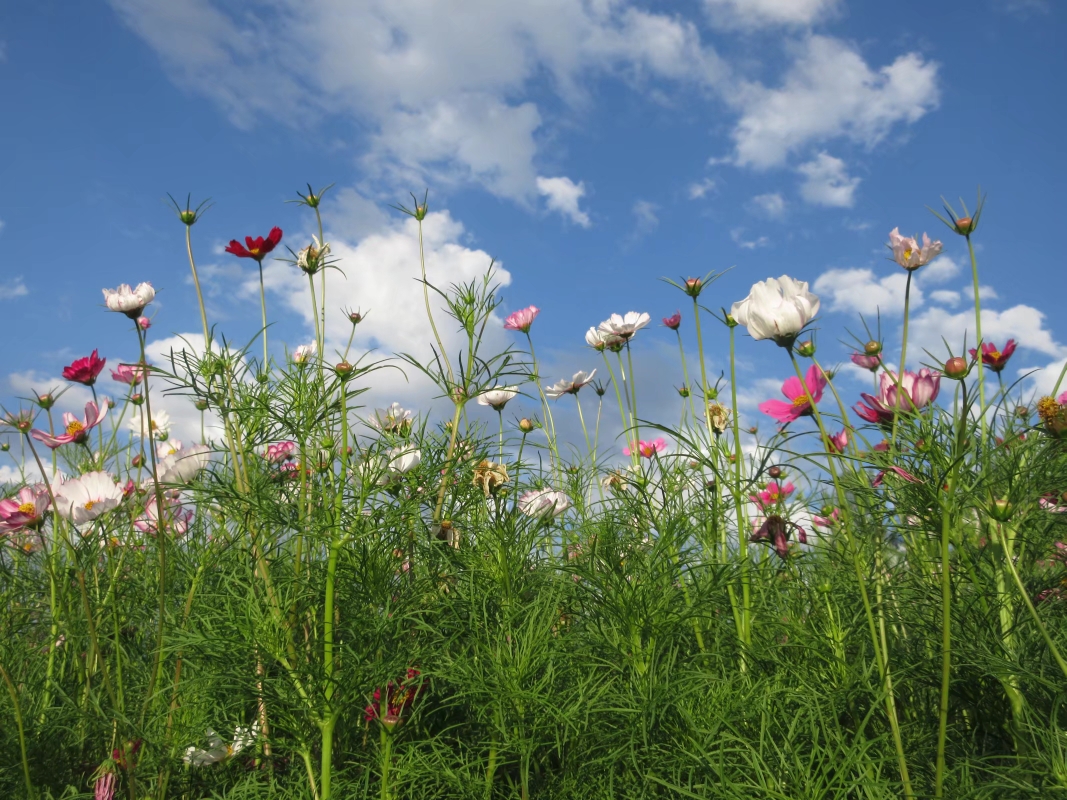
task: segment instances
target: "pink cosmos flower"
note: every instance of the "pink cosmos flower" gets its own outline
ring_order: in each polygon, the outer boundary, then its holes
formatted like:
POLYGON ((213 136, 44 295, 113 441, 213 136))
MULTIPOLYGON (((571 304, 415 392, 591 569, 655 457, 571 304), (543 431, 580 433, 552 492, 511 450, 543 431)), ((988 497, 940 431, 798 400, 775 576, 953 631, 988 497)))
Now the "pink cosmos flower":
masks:
POLYGON ((782 392, 791 402, 787 403, 776 399, 771 399, 759 405, 759 410, 773 417, 781 423, 786 424, 812 413, 812 408, 808 396, 808 392, 816 404, 820 401, 827 382, 826 378, 819 366, 813 365, 806 372, 804 384, 795 376, 786 379, 782 386, 782 392))
MULTIPOLYGON (((177 498, 164 496, 164 519, 163 526, 165 531, 177 537, 184 535, 188 528, 194 512, 190 509, 186 509, 177 498)), ((159 517, 157 499, 153 494, 146 503, 144 511, 133 523, 135 528, 144 533, 155 534, 159 529, 159 517)))
MULTIPOLYGON (((1051 513, 1067 513, 1067 505, 1062 505, 1058 502, 1058 498, 1054 495, 1049 495, 1039 499, 1039 504, 1041 508, 1051 513)), ((1062 543, 1057 543, 1057 547, 1063 547, 1062 543)), ((0 512, 0 517, 2 517, 2 512, 0 512)))
POLYGON ((55 488, 56 511, 59 515, 77 525, 94 520, 103 514, 117 507, 124 497, 122 489, 115 483, 111 475, 101 470, 84 474, 78 478, 63 483, 55 488))
POLYGON ((1060 395, 1056 398, 1057 403, 1061 406, 1067 405, 1067 391, 1066 391, 1060 395))
POLYGON ((284 441, 279 443, 268 445, 264 457, 270 464, 279 464, 293 458, 297 444, 293 441, 284 441))
POLYGON ((931 241, 925 232, 922 237, 922 245, 920 246, 916 238, 902 236, 899 232, 899 228, 894 228, 889 234, 890 241, 889 246, 892 251, 894 260, 901 266, 910 271, 918 268, 924 265, 941 253, 942 245, 940 241, 931 241))
POLYGON ((762 509, 775 505, 782 501, 796 490, 795 485, 791 482, 786 482, 783 486, 773 480, 767 484, 764 490, 750 496, 751 501, 762 509))
POLYGON ((141 316, 136 319, 136 323, 138 327, 142 330, 146 331, 150 328, 152 324, 151 319, 145 316, 141 316))
POLYGON ((834 507, 828 517, 813 515, 812 522, 815 526, 823 528, 833 528, 840 518, 840 510, 834 507))
POLYGON ((540 309, 532 305, 531 306, 515 311, 506 318, 503 327, 507 330, 515 330, 524 333, 528 333, 533 322, 540 312, 540 309))
POLYGON ((891 472, 902 478, 906 481, 912 483, 921 483, 921 480, 898 466, 890 466, 885 470, 878 473, 872 481, 872 487, 882 486, 886 472, 891 472))
POLYGON ((662 319, 663 325, 673 330, 678 330, 681 322, 681 316, 680 311, 677 311, 671 316, 662 319))
POLYGON ((906 411, 914 411, 930 405, 939 395, 940 374, 923 367, 917 374, 906 370, 901 379, 901 397, 897 395, 897 375, 890 371, 883 372, 879 379, 879 393, 878 398, 866 393, 860 393, 866 404, 861 403, 852 407, 860 417, 869 422, 882 425, 891 424, 896 408, 906 411))
POLYGON ((94 350, 89 356, 77 359, 63 369, 62 374, 63 378, 72 382, 76 382, 88 386, 92 386, 103 369, 107 359, 98 358, 98 350, 94 350))
POLYGON ((95 402, 89 401, 85 407, 85 420, 81 421, 69 412, 64 412, 63 419, 65 433, 55 436, 38 429, 31 430, 30 436, 43 443, 51 449, 55 449, 64 444, 71 443, 85 443, 88 439, 89 431, 101 422, 107 412, 106 404, 100 410, 95 402))
POLYGON ((635 452, 642 457, 650 459, 657 453, 663 451, 667 448, 667 444, 661 436, 654 440, 648 441, 640 440, 630 445, 623 448, 623 455, 628 456, 635 452))
MULTIPOLYGON (((1009 339, 1005 344, 1003 350, 998 350, 994 343, 988 342, 981 345, 983 365, 995 373, 999 373, 1003 370, 1016 348, 1016 343, 1014 339, 1009 339)), ((972 358, 977 358, 977 350, 973 348, 969 351, 972 358)))
POLYGON ((111 376, 115 381, 132 386, 136 386, 143 380, 145 369, 144 365, 132 365, 120 364, 116 369, 111 371, 111 376))
POLYGON ((873 372, 877 371, 881 363, 881 359, 880 355, 868 355, 864 353, 853 352, 850 357, 852 362, 858 366, 873 372))
POLYGON ((554 518, 563 513, 574 504, 565 492, 547 489, 529 490, 519 497, 517 503, 519 509, 524 515, 535 518, 554 518))
POLYGON ((847 447, 849 442, 847 429, 842 429, 839 433, 829 436, 827 441, 828 447, 832 452, 843 453, 847 447))
POLYGON ((43 483, 22 488, 14 498, 0 500, 0 533, 12 532, 27 528, 38 528, 43 522, 45 513, 50 505, 50 498, 47 488, 43 483))
POLYGON ((756 542, 769 541, 778 556, 784 560, 789 556, 788 534, 791 529, 796 531, 798 543, 807 544, 806 533, 803 528, 777 515, 771 515, 763 519, 758 518, 752 522, 754 531, 749 541, 756 542))
POLYGON ((96 780, 94 787, 94 800, 113 800, 116 790, 116 774, 113 772, 108 772, 99 776, 96 780))

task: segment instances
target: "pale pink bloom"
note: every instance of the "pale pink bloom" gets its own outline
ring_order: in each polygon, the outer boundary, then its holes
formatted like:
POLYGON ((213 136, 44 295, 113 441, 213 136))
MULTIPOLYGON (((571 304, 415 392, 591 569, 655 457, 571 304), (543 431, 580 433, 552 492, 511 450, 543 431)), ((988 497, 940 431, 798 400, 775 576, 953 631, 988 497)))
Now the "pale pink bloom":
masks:
POLYGON ((1067 391, 1066 391, 1057 397, 1057 403, 1062 406, 1067 405, 1067 391))
POLYGON ((55 487, 56 511, 59 515, 77 525, 94 520, 103 514, 116 508, 124 497, 122 488, 117 485, 111 475, 101 470, 84 474, 78 478, 67 481, 55 487))
POLYGON ((132 365, 120 364, 117 368, 111 371, 111 376, 115 381, 132 386, 138 385, 143 379, 146 369, 143 365, 132 365))
POLYGON ((282 442, 268 445, 264 457, 270 464, 279 464, 293 458, 296 448, 296 443, 292 441, 284 441, 282 442))
POLYGON ((823 528, 833 528, 840 519, 840 509, 834 508, 829 517, 825 517, 817 515, 813 515, 812 520, 813 525, 823 528))
POLYGON ((313 358, 317 351, 317 343, 313 342, 308 344, 298 346, 292 354, 292 359, 295 364, 304 364, 308 362, 313 358))
POLYGON ((868 355, 864 353, 853 352, 850 357, 852 362, 858 366, 873 372, 877 371, 881 363, 881 355, 868 355))
POLYGON ((69 412, 65 412, 63 416, 64 433, 54 436, 38 429, 34 429, 29 433, 32 437, 52 449, 68 443, 85 443, 88 439, 90 430, 98 425, 106 415, 108 407, 105 403, 101 410, 95 402, 89 401, 85 407, 85 420, 80 420, 69 412))
POLYGON ((756 340, 771 339, 781 345, 791 345, 799 333, 819 313, 820 299, 809 291, 807 283, 784 275, 779 278, 771 278, 753 285, 748 296, 732 305, 730 315, 737 322, 747 328, 750 335, 756 340))
POLYGON ((50 504, 50 497, 45 483, 21 488, 14 498, 8 498, 0 501, 0 533, 12 532, 26 528, 37 528, 43 521, 43 516, 50 504))
POLYGON ((182 447, 179 441, 176 448, 168 448, 168 454, 157 463, 157 472, 160 484, 181 485, 186 485, 192 481, 198 473, 207 467, 210 461, 210 448, 205 445, 194 445, 187 447, 182 447))
POLYGON ((896 374, 890 371, 883 372, 879 377, 879 395, 875 397, 866 393, 861 393, 864 402, 852 407, 860 417, 869 422, 884 425, 891 424, 896 409, 907 411, 913 411, 927 406, 933 402, 939 394, 940 374, 923 367, 917 374, 906 370, 903 375, 900 387, 901 393, 898 398, 896 374))
POLYGON ((506 318, 503 327, 508 330, 515 330, 524 333, 528 333, 533 322, 540 312, 540 309, 531 305, 531 306, 515 311, 506 318))
POLYGON ((680 312, 676 310, 674 314, 669 317, 662 318, 663 325, 673 330, 677 331, 680 326, 682 318, 680 312))
POLYGON ((150 283, 142 282, 134 288, 127 284, 121 284, 115 289, 102 289, 106 305, 110 311, 123 313, 131 319, 136 319, 141 316, 143 309, 154 299, 155 291, 150 283))
POLYGON ((808 393, 816 404, 820 401, 827 381, 821 369, 813 364, 808 370, 803 384, 796 376, 788 377, 782 385, 782 392, 791 402, 787 403, 783 401, 774 399, 766 401, 758 406, 759 410, 784 424, 792 422, 803 416, 812 415, 812 407, 808 397, 808 393))
POLYGON ((480 393, 477 397, 477 404, 490 407, 497 411, 502 411, 506 404, 518 394, 518 387, 495 387, 480 393))
POLYGON ((792 482, 787 482, 783 485, 773 481, 767 484, 764 490, 760 491, 758 494, 750 495, 750 500, 762 509, 775 505, 783 501, 797 489, 792 482))
POLYGON ((603 334, 620 338, 625 342, 632 338, 637 331, 649 324, 651 318, 649 314, 630 311, 624 315, 612 314, 609 319, 600 323, 599 329, 603 334))
POLYGON ((640 440, 623 448, 623 455, 629 456, 636 452, 641 457, 651 459, 654 455, 667 449, 667 444, 663 438, 660 437, 650 441, 640 440))
POLYGON ((588 373, 581 371, 576 372, 570 380, 562 379, 551 386, 545 389, 546 396, 555 399, 560 397, 565 394, 572 394, 577 395, 581 388, 589 384, 594 378, 597 370, 595 369, 588 373))
MULTIPOLYGON (((192 509, 185 509, 178 499, 164 496, 164 516, 163 526, 165 531, 177 537, 184 535, 187 531, 193 515, 192 509)), ((135 528, 144 533, 155 534, 159 528, 159 518, 157 500, 154 494, 147 499, 144 511, 133 523, 135 528)))
POLYGON ((923 368, 917 374, 905 370, 901 382, 901 388, 907 393, 915 407, 921 409, 931 404, 938 397, 941 373, 932 371, 927 368, 923 368))
POLYGON ((549 517, 556 517, 565 512, 572 504, 571 500, 564 492, 547 489, 526 491, 517 501, 519 510, 525 515, 536 518, 549 517))
MULTIPOLYGON (((1039 504, 1041 508, 1051 513, 1067 513, 1067 505, 1062 505, 1056 501, 1055 495, 1050 497, 1040 497, 1039 504)), ((1057 547, 1063 547, 1063 544, 1057 543, 1057 547)))
POLYGON ((941 253, 942 245, 940 241, 931 241, 925 232, 922 237, 922 245, 920 246, 916 238, 902 236, 899 232, 899 228, 894 228, 889 234, 890 241, 889 245, 896 263, 908 270, 914 270, 926 264, 941 253))
POLYGON ((94 786, 94 800, 113 800, 115 795, 117 778, 115 772, 108 772, 99 776, 96 780, 94 786))
POLYGON ((843 429, 838 433, 828 437, 828 443, 833 452, 840 453, 844 452, 848 445, 848 434, 847 429, 843 429))

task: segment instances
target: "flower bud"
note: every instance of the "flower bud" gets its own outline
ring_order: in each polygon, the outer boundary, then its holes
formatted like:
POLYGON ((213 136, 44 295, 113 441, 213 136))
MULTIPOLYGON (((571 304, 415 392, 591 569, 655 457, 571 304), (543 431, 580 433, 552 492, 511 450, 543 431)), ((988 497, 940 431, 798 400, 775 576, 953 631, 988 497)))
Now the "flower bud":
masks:
POLYGON ((746 429, 749 434, 756 435, 758 432, 758 426, 752 426, 746 429))
POLYGON ((677 391, 679 395, 683 398, 688 398, 690 395, 690 390, 688 386, 683 385, 682 387, 677 387, 677 391))
POLYGON ((131 459, 131 463, 134 468, 139 468, 143 466, 145 462, 144 454, 137 454, 131 459))
POLYGON ((533 431, 535 427, 535 423, 531 420, 527 418, 524 418, 519 421, 518 426, 521 432, 525 434, 528 434, 533 431))
POLYGON ((183 209, 178 212, 179 219, 188 226, 192 226, 197 220, 197 213, 191 209, 183 209))
POLYGON ((337 377, 343 380, 351 376, 354 369, 350 363, 346 361, 343 361, 335 365, 334 370, 337 377))
POLYGON ((194 403, 194 407, 200 411, 206 411, 209 405, 207 400, 203 399, 197 399, 194 403))
POLYGON ((713 478, 709 478, 705 483, 705 488, 709 491, 714 491, 717 486, 716 480, 713 478))
POLYGON ((1008 522, 1014 513, 1014 505, 1006 498, 999 498, 993 500, 988 507, 988 511, 991 517, 1000 522, 1008 522))
POLYGON ((882 343, 878 341, 872 340, 865 344, 864 349, 865 354, 871 356, 879 355, 882 350, 882 343))
POLYGON ((713 387, 708 387, 706 393, 706 399, 709 401, 713 401, 717 400, 718 396, 718 390, 713 387))
POLYGON ((10 444, 7 442, 2 442, 4 443, 0 443, 0 452, 8 452, 10 449, 10 444))
POLYGON ((107 397, 103 399, 109 410, 114 409, 116 405, 116 401, 111 397, 107 397))
POLYGON ((685 293, 691 297, 697 298, 702 291, 704 286, 702 279, 698 278, 689 278, 685 280, 684 287, 685 293))
POLYGON ((130 398, 130 402, 136 406, 141 406, 144 402, 144 396, 139 393, 135 393, 130 398))
POLYGON ((832 586, 831 582, 825 580, 818 583, 816 587, 817 591, 822 594, 829 594, 832 590, 832 586))
POLYGON ((141 316, 136 319, 136 324, 141 330, 146 331, 150 328, 152 324, 149 318, 145 316, 141 316))
POLYGON ((1021 405, 1016 407, 1015 412, 1016 416, 1025 419, 1029 417, 1030 413, 1030 410, 1027 406, 1021 405))
POLYGON ((957 233, 961 235, 968 236, 976 229, 976 222, 970 217, 961 217, 955 220, 954 228, 957 233))
POLYGON ((729 314, 725 314, 724 317, 725 324, 730 328, 734 328, 737 327, 738 323, 734 317, 729 314))
POLYGON ((41 408, 46 410, 51 408, 55 402, 55 397, 50 393, 37 396, 37 403, 41 408))
POLYGON ((795 345, 796 351, 801 357, 809 358, 815 355, 816 349, 815 343, 810 340, 805 340, 807 341, 800 342, 795 345))
POLYGON ((353 325, 357 325, 363 320, 363 316, 359 310, 348 312, 347 316, 353 325))
POLYGON ((269 374, 265 371, 257 373, 256 378, 257 382, 261 384, 266 384, 269 379, 269 374))
POLYGON ((959 356, 955 356, 946 361, 944 367, 944 374, 951 379, 960 380, 967 376, 969 372, 969 366, 966 360, 959 356))
POLYGON ((780 467, 775 465, 768 468, 768 473, 769 477, 775 480, 779 479, 783 475, 782 471, 780 467))

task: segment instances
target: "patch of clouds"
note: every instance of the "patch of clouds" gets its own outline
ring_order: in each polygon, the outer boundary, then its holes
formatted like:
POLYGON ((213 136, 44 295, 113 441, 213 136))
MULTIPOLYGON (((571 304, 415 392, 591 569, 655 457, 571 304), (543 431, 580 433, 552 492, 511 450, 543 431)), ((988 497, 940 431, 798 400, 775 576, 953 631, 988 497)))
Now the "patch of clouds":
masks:
POLYGON ((797 171, 803 178, 800 188, 802 198, 811 204, 828 207, 851 207, 855 200, 855 191, 862 180, 848 175, 847 167, 844 161, 825 152, 819 152, 814 159, 798 166, 797 171))
POLYGON ((715 189, 716 185, 715 181, 706 177, 703 181, 691 183, 686 191, 690 200, 702 199, 710 192, 715 189))
POLYGON ((660 221, 658 215, 658 206, 650 201, 642 200, 637 200, 632 207, 632 212, 634 219, 634 228, 632 234, 635 237, 642 237, 649 234, 657 228, 660 221))
POLYGON ((930 293, 930 300, 935 303, 954 307, 958 305, 961 300, 961 295, 959 292, 950 290, 937 290, 930 293))
MULTIPOLYGON (((816 279, 812 289, 821 297, 829 300, 828 311, 869 316, 879 312, 885 314, 903 311, 907 277, 902 269, 884 276, 877 276, 873 270, 865 268, 848 269, 830 269, 816 279)), ((918 286, 913 284, 911 294, 911 305, 916 308, 922 305, 923 295, 918 286)))
POLYGON ((28 295, 29 291, 22 276, 18 276, 6 281, 0 282, 0 300, 11 300, 28 295))
POLYGON ((753 250, 759 248, 765 247, 770 245, 770 239, 765 235, 761 235, 754 239, 746 239, 744 236, 745 228, 735 228, 730 231, 731 240, 739 247, 743 249, 753 250))
POLYGON ((557 212, 581 227, 588 228, 592 223, 587 213, 581 209, 579 204, 581 199, 586 193, 584 182, 575 183, 569 178, 564 176, 551 178, 537 177, 536 182, 538 191, 546 200, 546 206, 549 210, 557 212))
MULTIPOLYGON (((1019 304, 1002 311, 982 309, 982 324, 984 340, 1002 345, 1009 338, 1015 339, 1019 346, 1053 357, 1060 358, 1067 354, 1067 348, 1055 340, 1051 330, 1047 327, 1045 314, 1029 305, 1019 304)), ((970 348, 977 340, 974 327, 975 319, 973 310, 967 309, 954 313, 939 306, 932 306, 911 318, 909 335, 918 348, 925 348, 933 352, 941 352, 943 348, 942 337, 954 348, 961 348, 965 337, 970 348)))
POLYGON ((916 274, 916 279, 925 284, 937 284, 944 283, 956 277, 961 271, 961 265, 949 255, 941 255, 920 269, 916 274))
POLYGON ((720 27, 750 29, 785 26, 807 26, 826 18, 838 10, 841 4, 840 0, 704 0, 704 5, 713 24, 720 27))
POLYGON ((780 192, 761 194, 753 197, 751 201, 751 206, 760 213, 768 217, 776 219, 782 218, 785 213, 787 204, 780 192))

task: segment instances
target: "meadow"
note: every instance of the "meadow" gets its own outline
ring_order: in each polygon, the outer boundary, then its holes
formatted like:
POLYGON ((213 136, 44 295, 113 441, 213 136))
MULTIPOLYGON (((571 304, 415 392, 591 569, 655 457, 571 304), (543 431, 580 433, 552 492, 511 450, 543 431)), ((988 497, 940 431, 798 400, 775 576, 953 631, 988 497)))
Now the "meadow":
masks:
MULTIPOLYGON (((557 380, 538 371, 536 307, 505 313, 492 268, 471 284, 440 286, 423 258, 421 274, 433 359, 332 349, 325 337, 327 315, 346 314, 355 333, 365 311, 335 308, 328 287, 337 263, 322 235, 321 208, 331 195, 310 187, 299 199, 320 235, 286 254, 281 230, 231 243, 227 252, 251 265, 282 256, 307 277, 315 340, 283 355, 272 356, 270 314, 261 283, 262 329, 250 343, 234 343, 198 303, 206 348, 176 350, 166 362, 148 363, 144 348, 165 318, 147 316, 156 291, 147 282, 103 290, 106 307, 142 355, 135 363, 108 362, 97 351, 70 364, 63 377, 94 391, 82 414, 56 415, 51 392, 2 411, 0 443, 26 477, 0 503, 0 797, 44 798, 381 798, 758 798, 838 800, 1067 797, 1067 391, 1038 398, 1003 376, 1016 343, 982 341, 977 240, 983 206, 948 205, 929 221, 947 237, 963 237, 971 257, 977 342, 947 342, 941 354, 907 349, 908 306, 899 343, 858 319, 854 343, 853 364, 870 372, 871 390, 857 395, 837 386, 840 366, 821 363, 815 337, 820 302, 799 275, 767 278, 742 299, 721 297, 714 272, 674 279, 684 312, 661 320, 680 347, 678 413, 670 421, 642 416, 631 342, 651 332, 648 312, 613 314, 586 334, 592 371, 557 380), (762 402, 758 427, 741 426, 734 344, 743 335, 760 341, 779 359, 783 398, 762 402), (437 386, 434 408, 374 407, 362 401, 382 370, 400 368, 437 386), (177 442, 152 406, 164 394, 183 396, 205 420, 200 441, 177 442), (95 382, 106 367, 129 391, 115 400, 97 396, 95 382), (502 325, 514 335, 507 350, 486 352, 485 331, 502 325), (556 423, 577 417, 583 436, 567 442, 556 423), (508 406, 521 394, 540 412, 520 418, 508 406), (462 349, 444 347, 444 329, 462 331, 462 349), (712 342, 726 375, 709 375, 712 342)), ((939 240, 890 232, 886 268, 916 275, 941 251, 939 240)), ((207 205, 174 205, 199 297, 194 234, 207 205)), ((398 208, 421 224, 428 211, 426 195, 398 208)))

